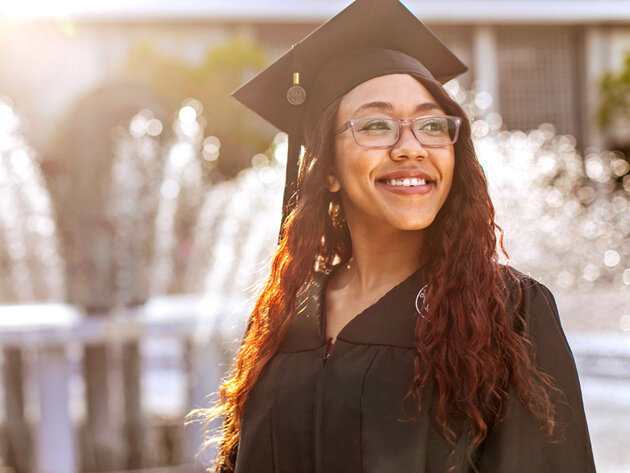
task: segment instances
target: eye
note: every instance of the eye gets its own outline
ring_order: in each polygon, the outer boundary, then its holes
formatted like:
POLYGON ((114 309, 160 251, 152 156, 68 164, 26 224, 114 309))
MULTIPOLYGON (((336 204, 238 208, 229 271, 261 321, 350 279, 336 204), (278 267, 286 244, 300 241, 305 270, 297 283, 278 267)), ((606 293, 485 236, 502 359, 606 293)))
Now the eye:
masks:
POLYGON ((368 119, 357 121, 357 127, 359 131, 366 132, 388 132, 394 130, 394 125, 392 121, 387 119, 375 118, 368 119))
POLYGON ((445 118, 429 118, 431 119, 423 120, 417 122, 416 127, 417 130, 422 132, 434 134, 443 133, 447 133, 449 128, 448 125, 448 120, 445 118))

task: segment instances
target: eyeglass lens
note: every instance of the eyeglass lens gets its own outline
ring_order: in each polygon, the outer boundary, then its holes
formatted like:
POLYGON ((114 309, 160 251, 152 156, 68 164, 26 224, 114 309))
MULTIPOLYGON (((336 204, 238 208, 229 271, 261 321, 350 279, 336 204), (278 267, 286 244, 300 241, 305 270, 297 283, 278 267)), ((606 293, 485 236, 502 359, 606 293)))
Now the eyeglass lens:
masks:
MULTIPOLYGON (((399 136, 399 128, 402 128, 402 123, 394 119, 384 118, 369 118, 354 120, 353 130, 356 142, 361 146, 372 147, 391 146, 395 144, 399 136)), ((435 146, 441 146, 453 144, 456 136, 457 124, 452 118, 446 117, 429 117, 411 122, 414 135, 422 145, 435 146)))

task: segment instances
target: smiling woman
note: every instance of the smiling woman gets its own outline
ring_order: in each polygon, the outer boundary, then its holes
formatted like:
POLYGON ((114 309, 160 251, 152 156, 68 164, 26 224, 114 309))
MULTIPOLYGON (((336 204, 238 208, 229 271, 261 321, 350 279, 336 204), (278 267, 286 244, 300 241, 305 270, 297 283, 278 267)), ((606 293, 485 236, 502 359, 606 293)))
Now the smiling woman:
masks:
POLYGON ((595 472, 575 364, 561 328, 553 296, 545 286, 498 261, 494 209, 471 139, 470 124, 461 107, 448 96, 441 84, 467 69, 422 23, 396 0, 357 0, 235 93, 237 99, 290 134, 283 226, 268 280, 254 308, 231 375, 222 385, 220 402, 207 416, 223 415, 217 472, 440 472, 526 473, 537 472, 595 472), (301 143, 306 151, 299 160, 301 143))

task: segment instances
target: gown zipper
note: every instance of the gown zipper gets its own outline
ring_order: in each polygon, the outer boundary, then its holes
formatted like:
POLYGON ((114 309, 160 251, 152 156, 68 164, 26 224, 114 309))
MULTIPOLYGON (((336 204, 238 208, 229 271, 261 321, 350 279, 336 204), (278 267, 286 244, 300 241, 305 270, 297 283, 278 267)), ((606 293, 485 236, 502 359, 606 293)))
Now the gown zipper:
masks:
POLYGON ((322 361, 327 361, 331 354, 333 345, 332 341, 332 337, 330 337, 326 342, 326 352, 324 358, 323 357, 322 361))
POLYGON ((323 415, 322 408, 322 402, 321 398, 323 393, 324 378, 325 370, 332 353, 332 336, 326 342, 324 346, 325 353, 322 359, 321 357, 322 366, 318 377, 316 391, 315 421, 314 434, 314 465, 315 473, 318 473, 322 466, 322 461, 320 456, 322 455, 320 442, 321 436, 321 420, 323 415))

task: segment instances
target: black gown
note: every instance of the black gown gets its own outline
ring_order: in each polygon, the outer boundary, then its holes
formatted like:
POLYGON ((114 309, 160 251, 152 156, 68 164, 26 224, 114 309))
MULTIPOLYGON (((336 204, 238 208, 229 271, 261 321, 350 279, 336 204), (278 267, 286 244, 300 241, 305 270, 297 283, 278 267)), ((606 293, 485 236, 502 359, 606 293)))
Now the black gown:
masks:
MULTIPOLYGON (((402 401, 412 383, 414 356, 414 328, 418 315, 414 304, 419 288, 425 284, 426 277, 420 269, 350 321, 340 332, 329 356, 324 331, 324 291, 327 275, 316 275, 303 303, 299 304, 279 352, 270 360, 245 404, 236 460, 236 473, 387 473, 392 472, 445 473, 454 463, 454 473, 474 472, 466 457, 463 442, 454 452, 433 423, 430 413, 431 387, 424 388, 421 415, 413 422, 408 419, 415 413, 412 399, 405 405, 402 401)), ((595 471, 591 447, 575 364, 560 323, 554 298, 547 287, 513 269, 518 276, 523 292, 523 309, 527 319, 529 335, 535 346, 539 368, 553 376, 558 386, 565 392, 568 406, 561 412, 567 428, 565 438, 561 443, 549 443, 533 415, 516 400, 506 400, 501 421, 490 432, 484 443, 474 454, 476 468, 482 473, 583 473, 595 471)), ((510 290, 515 293, 516 288, 513 282, 510 290)))

